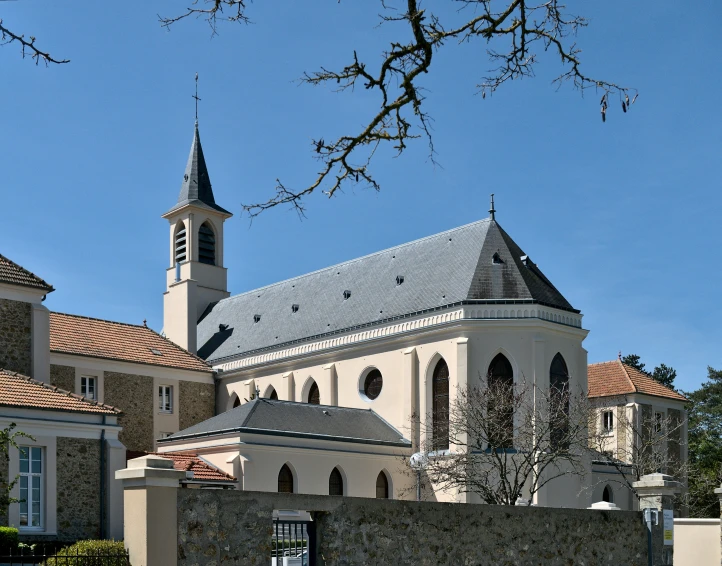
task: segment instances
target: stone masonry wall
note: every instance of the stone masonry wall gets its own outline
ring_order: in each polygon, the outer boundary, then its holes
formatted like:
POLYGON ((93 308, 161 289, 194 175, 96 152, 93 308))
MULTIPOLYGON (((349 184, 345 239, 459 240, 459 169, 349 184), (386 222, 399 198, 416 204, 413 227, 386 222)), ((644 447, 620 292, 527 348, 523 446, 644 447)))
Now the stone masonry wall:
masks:
POLYGON ((179 381, 179 423, 180 431, 184 429, 215 416, 215 385, 185 381, 179 381))
POLYGON ((265 566, 271 562, 272 509, 299 509, 311 511, 316 522, 319 564, 325 566, 388 565, 413 564, 421 566, 452 565, 566 566, 571 565, 600 566, 643 566, 647 565, 646 532, 639 512, 496 506, 446 503, 420 503, 407 501, 247 492, 231 490, 200 490, 178 489, 178 566, 210 564, 265 566))
POLYGON ((121 373, 104 372, 104 403, 120 408, 124 412, 119 419, 119 424, 124 428, 119 435, 119 440, 125 445, 128 450, 139 451, 152 451, 154 447, 153 436, 153 418, 154 406, 153 377, 121 373))
POLYGON ((57 512, 58 540, 73 541, 81 539, 96 539, 100 537, 100 440, 57 437, 57 512))
POLYGON ((55 365, 51 364, 50 369, 50 383, 58 388, 75 393, 75 368, 71 366, 55 365))
POLYGON ((32 307, 30 303, 0 299, 0 368, 20 373, 27 376, 31 375, 31 358, 32 354, 31 337, 31 329, 32 307))

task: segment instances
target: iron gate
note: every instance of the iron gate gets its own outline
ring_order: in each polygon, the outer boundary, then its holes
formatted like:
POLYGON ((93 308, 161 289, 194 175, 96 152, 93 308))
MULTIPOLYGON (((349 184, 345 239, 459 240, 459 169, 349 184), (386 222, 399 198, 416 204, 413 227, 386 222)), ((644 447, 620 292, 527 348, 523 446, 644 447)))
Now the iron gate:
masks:
POLYGON ((274 519, 273 524, 272 547, 272 566, 316 566, 316 554, 315 525, 313 521, 290 520, 274 519))

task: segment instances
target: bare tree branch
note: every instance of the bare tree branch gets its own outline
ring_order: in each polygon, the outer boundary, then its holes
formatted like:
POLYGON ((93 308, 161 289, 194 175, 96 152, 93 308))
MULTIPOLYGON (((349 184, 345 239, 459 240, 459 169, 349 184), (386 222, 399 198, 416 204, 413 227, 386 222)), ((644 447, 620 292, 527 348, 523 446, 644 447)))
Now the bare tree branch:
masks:
POLYGON ((189 17, 201 18, 206 20, 212 31, 212 35, 217 35, 217 21, 226 21, 240 23, 249 23, 250 21, 245 14, 247 0, 193 0, 191 7, 187 8, 185 12, 175 17, 164 17, 158 14, 158 19, 162 26, 169 29, 172 24, 189 17), (227 8, 231 15, 224 15, 224 8, 227 8), (206 8, 196 7, 200 5, 207 6, 206 8))
MULTIPOLYGON (((460 43, 484 41, 488 44, 487 55, 496 66, 478 85, 482 98, 495 93, 504 83, 533 75, 541 53, 550 52, 558 57, 564 70, 553 82, 560 86, 568 81, 581 91, 591 88, 602 90, 601 111, 605 122, 610 95, 618 94, 624 113, 630 107, 629 94, 634 90, 609 81, 592 78, 581 71, 580 50, 569 39, 589 23, 583 17, 566 14, 560 0, 543 0, 538 4, 523 0, 453 0, 474 11, 472 17, 447 27, 438 16, 421 7, 421 0, 382 0, 381 23, 402 23, 411 34, 411 40, 394 42, 383 52, 380 66, 375 69, 359 59, 355 51, 351 62, 341 70, 322 69, 302 76, 299 82, 315 86, 330 84, 338 91, 352 90, 357 86, 379 93, 379 108, 358 132, 345 134, 329 142, 320 137, 312 141, 312 152, 322 165, 314 180, 306 188, 294 189, 277 179, 276 195, 265 202, 243 205, 252 218, 264 211, 282 204, 289 204, 302 215, 304 210, 303 200, 318 189, 330 198, 345 186, 364 186, 379 190, 380 185, 369 169, 376 150, 382 145, 390 145, 398 155, 404 152, 408 141, 423 137, 428 141, 430 162, 436 163, 430 125, 431 118, 425 110, 422 77, 430 71, 434 54, 450 40, 460 43), (394 3, 404 4, 404 9, 396 9, 394 3)), ((245 0, 195 0, 185 13, 173 18, 161 18, 161 24, 167 27, 191 15, 205 18, 216 34, 216 20, 226 7, 235 13, 228 20, 247 23, 245 0), (196 7, 201 2, 205 8, 196 7)), ((463 9, 456 14, 466 14, 463 9)))
POLYGON ((3 20, 0 18, 0 45, 6 45, 10 43, 16 42, 21 45, 21 51, 23 59, 27 56, 31 57, 37 65, 42 61, 47 67, 50 63, 57 64, 64 64, 70 61, 66 59, 62 60, 55 59, 47 52, 41 51, 35 44, 36 38, 32 36, 26 40, 24 35, 18 35, 9 30, 4 24, 3 20))

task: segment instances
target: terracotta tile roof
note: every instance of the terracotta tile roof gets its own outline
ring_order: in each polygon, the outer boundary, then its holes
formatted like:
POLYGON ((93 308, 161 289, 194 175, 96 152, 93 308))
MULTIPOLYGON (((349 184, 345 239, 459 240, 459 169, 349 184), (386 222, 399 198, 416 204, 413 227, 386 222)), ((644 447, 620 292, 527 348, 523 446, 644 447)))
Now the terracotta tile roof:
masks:
POLYGON ((114 407, 88 400, 83 397, 16 373, 0 369, 0 406, 6 406, 100 414, 120 415, 121 411, 114 407))
POLYGON ((51 312, 50 317, 50 350, 54 352, 86 356, 197 371, 212 372, 212 368, 203 360, 165 338, 144 325, 134 325, 73 315, 51 312))
POLYGON ((613 396, 637 393, 683 401, 687 401, 686 397, 662 385, 649 376, 628 365, 622 363, 620 359, 612 361, 588 365, 588 394, 589 398, 598 397, 613 396))
POLYGON ((126 456, 127 460, 151 454, 172 460, 174 463, 174 469, 181 471, 193 471, 193 480, 198 481, 229 482, 233 482, 237 481, 235 477, 226 473, 203 460, 194 453, 187 452, 167 453, 141 452, 127 451, 126 456))
POLYGON ((0 254, 0 282, 34 288, 43 290, 47 292, 51 292, 55 289, 49 284, 31 272, 18 265, 4 256, 0 254))

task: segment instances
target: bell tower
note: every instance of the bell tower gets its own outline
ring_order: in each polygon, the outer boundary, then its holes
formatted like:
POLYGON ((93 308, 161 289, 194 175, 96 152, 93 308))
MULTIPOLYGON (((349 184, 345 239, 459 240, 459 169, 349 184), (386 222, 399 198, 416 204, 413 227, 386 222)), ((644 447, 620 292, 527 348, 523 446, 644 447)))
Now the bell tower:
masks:
POLYGON ((224 238, 224 222, 233 215, 216 204, 200 140, 198 123, 196 119, 192 144, 177 203, 161 217, 168 220, 170 225, 169 244, 170 266, 167 271, 164 299, 164 331, 167 338, 193 353, 197 353, 197 322, 208 305, 230 295, 227 289, 227 271, 223 262, 224 238))

